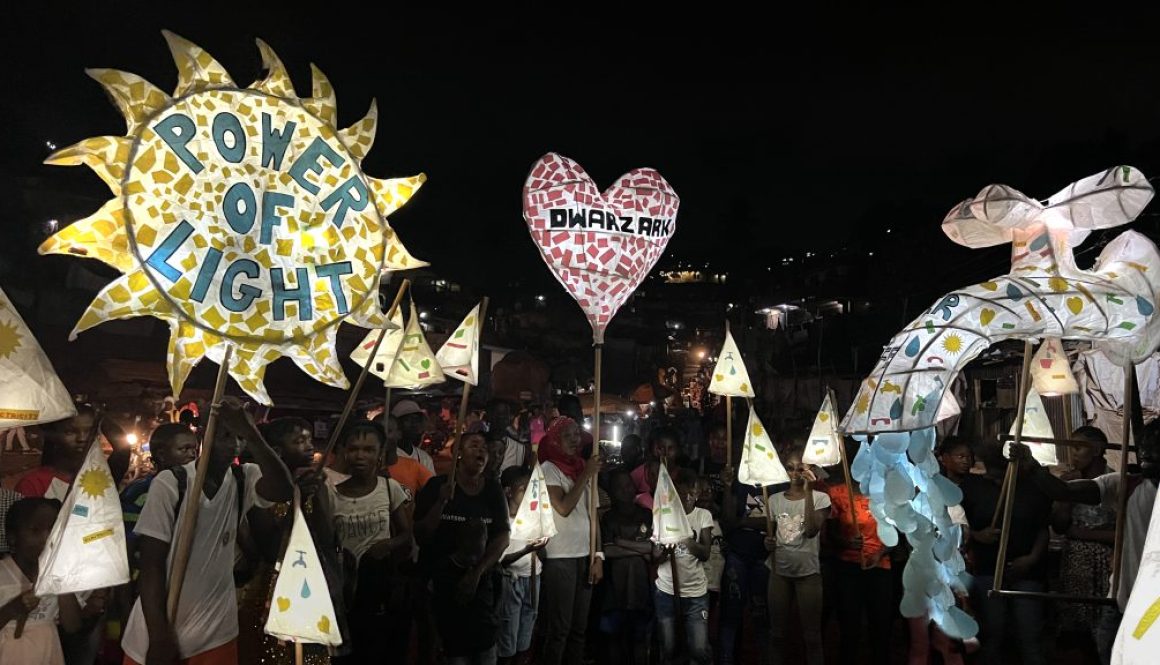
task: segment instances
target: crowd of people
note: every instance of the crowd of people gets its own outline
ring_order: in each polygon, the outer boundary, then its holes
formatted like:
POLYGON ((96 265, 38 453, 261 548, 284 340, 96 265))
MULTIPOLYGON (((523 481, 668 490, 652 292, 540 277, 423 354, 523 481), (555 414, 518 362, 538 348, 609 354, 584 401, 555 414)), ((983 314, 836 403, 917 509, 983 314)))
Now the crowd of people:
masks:
POLYGON ((120 488, 133 580, 123 587, 39 599, 33 592, 40 552, 100 422, 91 408, 43 428, 44 462, 0 495, 0 663, 135 664, 292 663, 294 648, 262 633, 279 560, 293 519, 292 500, 297 495, 324 569, 343 642, 334 650, 308 644, 306 663, 539 664, 625 663, 631 665, 826 662, 909 663, 1000 663, 1016 654, 1020 662, 1108 662, 1112 639, 1134 580, 1155 495, 1160 424, 1147 427, 1139 442, 1140 467, 1129 476, 1123 573, 1114 606, 989 596, 997 566, 1000 529, 1010 527, 1005 565, 1006 589, 1108 597, 1119 475, 1108 468, 1101 431, 1083 426, 1072 437, 1089 442, 1055 470, 1040 467, 1022 445, 1012 448, 1020 472, 1009 525, 997 520, 1008 462, 999 442, 945 437, 936 448, 943 474, 962 489, 963 499, 950 515, 965 531, 962 547, 973 582, 960 601, 982 626, 978 640, 951 640, 924 618, 903 619, 897 609, 907 546, 886 547, 859 483, 846 486, 841 467, 817 468, 801 461, 806 431, 786 431, 775 440, 790 483, 763 488, 739 484, 735 474, 743 445, 735 440, 729 460, 725 422, 711 414, 692 428, 658 414, 643 434, 625 436, 616 455, 597 455, 577 399, 565 398, 554 409, 532 409, 494 400, 451 448, 429 434, 438 415, 405 398, 372 419, 356 418, 342 429, 331 458, 322 460, 310 422, 289 417, 256 424, 236 400, 223 403, 200 498, 187 496, 196 481, 199 428, 187 423, 165 423, 151 432, 148 472, 128 473, 130 450, 116 438, 109 462, 114 474, 132 479, 120 488), (511 538, 511 525, 538 461, 559 533, 550 539, 529 542, 511 538), (653 539, 653 499, 662 466, 668 470, 694 535, 677 546, 658 546, 653 539), (165 608, 173 545, 190 500, 202 502, 175 620, 165 608))

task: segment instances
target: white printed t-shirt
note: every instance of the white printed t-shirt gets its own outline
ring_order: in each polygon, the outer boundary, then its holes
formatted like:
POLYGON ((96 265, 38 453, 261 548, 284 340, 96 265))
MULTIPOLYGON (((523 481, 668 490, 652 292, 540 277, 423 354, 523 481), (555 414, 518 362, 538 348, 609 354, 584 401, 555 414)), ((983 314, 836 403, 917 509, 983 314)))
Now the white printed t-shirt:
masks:
MULTIPOLYGON (((685 545, 681 544, 676 547, 674 551, 680 586, 680 594, 682 598, 696 598, 708 594, 708 582, 702 562, 690 552, 685 545)), ((709 511, 698 507, 688 514, 688 520, 693 532, 693 539, 699 539, 703 529, 712 529, 713 519, 709 511)), ((656 585, 659 590, 669 595, 673 595, 672 574, 672 564, 666 561, 657 568, 656 585)))
POLYGON ((379 477, 377 487, 365 496, 354 498, 348 497, 337 491, 336 486, 327 484, 325 498, 334 521, 335 534, 342 546, 359 560, 375 543, 391 538, 390 528, 391 514, 412 501, 409 494, 396 480, 379 477))
MULTIPOLYGON (((553 516, 558 532, 548 543, 544 549, 545 557, 551 559, 588 557, 590 553, 589 493, 591 488, 589 484, 583 491, 572 512, 566 517, 555 511, 553 504, 553 516)), ((566 495, 574 487, 574 482, 563 473, 554 463, 546 462, 541 466, 547 486, 559 486, 566 495)))
MULTIPOLYGON (((201 501, 197 523, 174 626, 180 658, 188 658, 223 645, 236 638, 239 632, 234 577, 236 530, 238 523, 237 483, 231 470, 226 469, 219 489, 211 501, 202 493, 197 499, 201 501)), ((133 532, 139 536, 146 536, 171 544, 166 573, 171 567, 174 554, 173 541, 185 518, 185 503, 195 499, 191 495, 197 473, 195 460, 186 464, 187 482, 180 515, 174 516, 178 496, 177 481, 172 472, 162 471, 151 484, 148 498, 133 532)), ((149 638, 139 597, 134 604, 122 642, 123 652, 138 663, 146 662, 149 638)), ((257 495, 255 487, 262 474, 257 464, 243 464, 244 481, 243 513, 253 507, 266 508, 273 504, 257 495)))

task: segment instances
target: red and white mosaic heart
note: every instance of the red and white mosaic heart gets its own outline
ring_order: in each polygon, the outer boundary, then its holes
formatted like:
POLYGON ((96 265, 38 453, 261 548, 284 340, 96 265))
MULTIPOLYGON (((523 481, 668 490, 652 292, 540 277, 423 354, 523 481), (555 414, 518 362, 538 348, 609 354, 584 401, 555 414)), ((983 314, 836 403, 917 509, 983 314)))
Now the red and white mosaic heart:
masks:
POLYGON ((623 175, 602 194, 584 169, 569 158, 550 152, 534 164, 524 186, 524 216, 533 239, 551 270, 584 311, 593 329, 595 343, 602 343, 605 327, 657 262, 675 231, 679 198, 666 180, 654 169, 635 169, 623 175))

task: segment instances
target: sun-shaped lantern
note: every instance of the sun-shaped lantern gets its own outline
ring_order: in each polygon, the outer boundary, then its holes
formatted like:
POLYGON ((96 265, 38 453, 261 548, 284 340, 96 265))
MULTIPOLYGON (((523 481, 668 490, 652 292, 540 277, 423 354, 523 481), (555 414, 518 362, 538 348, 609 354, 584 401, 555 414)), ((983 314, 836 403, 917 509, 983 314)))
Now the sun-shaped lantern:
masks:
POLYGON ((254 399, 271 403, 262 381, 266 365, 285 354, 314 379, 339 387, 349 386, 333 347, 338 323, 349 316, 356 325, 373 328, 386 324, 376 299, 381 271, 422 267, 400 243, 385 218, 409 199, 425 176, 380 181, 363 174, 360 164, 374 143, 378 110, 373 100, 366 116, 347 129, 337 130, 335 94, 327 78, 313 65, 313 97, 298 99, 282 62, 264 42, 258 41, 267 75, 247 88, 237 87, 225 69, 204 50, 178 36, 164 32, 180 74, 172 97, 136 75, 106 68, 87 71, 103 85, 128 122, 128 135, 91 138, 50 155, 47 164, 90 166, 116 194, 98 212, 60 231, 42 245, 39 252, 72 254, 99 259, 125 273, 97 296, 74 329, 73 336, 106 320, 152 315, 170 324, 169 369, 173 392, 178 395, 189 372, 204 357, 222 363, 227 345, 234 347, 228 372, 254 399))

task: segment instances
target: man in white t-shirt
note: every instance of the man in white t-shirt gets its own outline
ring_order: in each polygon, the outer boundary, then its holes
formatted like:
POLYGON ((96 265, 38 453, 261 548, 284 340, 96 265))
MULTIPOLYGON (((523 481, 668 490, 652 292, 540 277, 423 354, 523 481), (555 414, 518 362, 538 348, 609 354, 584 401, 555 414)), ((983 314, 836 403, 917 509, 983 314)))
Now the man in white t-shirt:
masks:
POLYGON ((200 655, 205 662, 236 663, 238 626, 234 571, 236 530, 243 514, 252 506, 264 507, 292 498, 292 482, 286 467, 263 439, 239 403, 229 397, 222 405, 201 497, 190 496, 197 475, 196 460, 181 467, 182 471, 165 470, 156 477, 135 529, 139 539, 140 562, 139 597, 134 606, 121 643, 129 663, 170 663, 200 655), (184 522, 186 501, 202 501, 175 620, 171 622, 166 607, 173 540, 184 522), (232 462, 239 451, 239 440, 245 440, 257 464, 244 464, 239 472, 230 471, 232 462), (185 475, 184 492, 179 491, 179 475, 185 475))
MULTIPOLYGON (((1128 497, 1125 514, 1116 518, 1125 520, 1121 573, 1118 588, 1110 590, 1110 594, 1115 598, 1120 612, 1124 611, 1139 569, 1152 510, 1157 494, 1157 477, 1160 470, 1160 421, 1155 421, 1145 427, 1139 438, 1137 454, 1142 473, 1128 475, 1128 497)), ((1121 473, 1117 472, 1108 473, 1093 479, 1080 479, 1066 482, 1056 477, 1034 460, 1026 446, 1020 444, 1012 447, 1012 458, 1019 461, 1022 472, 1030 474, 1032 481, 1050 498, 1057 501, 1094 505, 1099 504, 1114 511, 1118 510, 1121 473)))
POLYGON ((663 662, 673 662, 673 654, 686 648, 690 665, 709 665, 711 661, 708 628, 708 581, 702 564, 707 561, 711 553, 713 518, 710 512, 696 506, 695 474, 685 468, 677 468, 672 473, 674 485, 687 513, 694 536, 679 545, 659 548, 656 558, 660 561, 657 571, 655 602, 655 613, 661 638, 663 662), (678 620, 684 622, 684 634, 688 645, 676 644, 676 624, 678 620), (673 570, 676 565, 679 599, 674 598, 673 570), (678 602, 680 613, 677 617, 678 602))
POLYGON ((399 457, 408 457, 419 462, 434 474, 435 468, 431 455, 424 451, 420 446, 426 423, 426 414, 418 404, 411 400, 400 400, 390 412, 397 419, 402 436, 397 449, 399 457))

